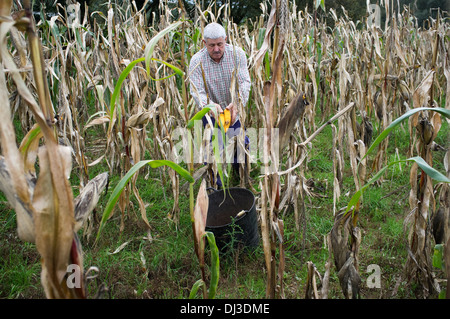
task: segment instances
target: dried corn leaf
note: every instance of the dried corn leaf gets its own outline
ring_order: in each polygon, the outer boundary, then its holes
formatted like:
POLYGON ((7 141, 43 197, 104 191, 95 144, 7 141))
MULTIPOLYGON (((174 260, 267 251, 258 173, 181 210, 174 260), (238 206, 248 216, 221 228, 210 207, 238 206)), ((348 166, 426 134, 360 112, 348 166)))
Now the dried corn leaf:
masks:
POLYGON ((102 116, 94 119, 85 125, 84 128, 85 130, 90 127, 96 125, 105 124, 103 123, 108 123, 110 121, 110 117, 108 115, 106 116, 102 116))
POLYGON ((107 186, 109 179, 109 174, 106 172, 98 175, 95 178, 91 179, 81 191, 79 195, 75 198, 74 203, 74 215, 76 222, 74 230, 76 232, 80 229, 85 221, 96 206, 100 197, 101 193, 107 186))
POLYGON ((357 249, 352 248, 352 245, 359 247, 358 236, 354 237, 353 234, 356 230, 351 226, 350 219, 351 214, 347 214, 344 212, 337 215, 332 229, 330 233, 330 249, 332 250, 334 257, 335 265, 338 272, 338 276, 343 293, 346 298, 359 298, 361 279, 358 272, 355 260, 357 251, 357 249), (349 239, 351 233, 352 237, 352 241, 350 244, 349 239))
POLYGON ((200 262, 202 264, 204 248, 203 249, 204 245, 200 243, 202 243, 205 232, 206 222, 208 210, 209 203, 209 199, 206 190, 206 180, 202 180, 198 193, 194 210, 194 225, 197 248, 197 251, 200 262))
MULTIPOLYGON (((5 196, 11 206, 14 210, 16 215, 18 236, 23 241, 34 243, 35 241, 35 234, 33 216, 33 209, 30 203, 27 204, 19 199, 16 192, 16 188, 10 187, 18 180, 12 177, 11 173, 6 165, 5 158, 0 156, 0 190, 5 196)), ((35 184, 32 180, 26 180, 27 189, 25 190, 31 195, 33 191, 35 184)))
POLYGON ((319 277, 319 281, 321 278, 320 274, 315 266, 311 261, 307 261, 307 275, 305 293, 305 299, 320 299, 316 277, 319 277))
POLYGON ((58 192, 55 179, 59 179, 67 182, 68 172, 70 172, 71 164, 71 151, 69 147, 59 146, 56 153, 51 156, 58 158, 64 170, 65 175, 53 168, 48 151, 48 146, 44 146, 39 149, 38 154, 40 166, 40 170, 33 197, 33 205, 35 212, 36 246, 42 258, 42 275, 41 280, 48 298, 62 298, 67 297, 63 288, 63 279, 66 273, 74 234, 74 220, 73 199, 69 198, 70 202, 67 203, 68 198, 61 197, 62 192, 58 192))
POLYGON ((35 124, 33 127, 26 135, 23 139, 20 145, 19 150, 23 156, 24 168, 25 173, 27 174, 29 178, 36 178, 35 166, 36 158, 40 140, 43 136, 43 135, 39 126, 35 124))
POLYGON ((251 61, 253 61, 253 66, 257 71, 266 53, 269 49, 270 45, 272 31, 275 26, 276 22, 276 7, 277 7, 274 0, 272 3, 272 7, 267 24, 265 36, 262 45, 258 51, 253 55, 255 56, 251 58, 251 61))
MULTIPOLYGON (((24 173, 25 169, 22 157, 17 147, 15 139, 15 131, 12 122, 8 119, 12 119, 9 102, 4 71, 2 66, 0 72, 0 117, 4 119, 0 128, 0 138, 2 146, 2 150, 5 157, 2 161, 2 166, 0 169, 0 187, 7 196, 9 202, 15 208, 18 227, 18 234, 21 239, 25 241, 34 242, 34 230, 32 217, 33 211, 30 200, 32 191, 24 173)), ((0 26, 3 30, 3 22, 0 26)))
MULTIPOLYGON (((422 80, 421 82, 418 86, 414 91, 413 96, 413 107, 416 108, 420 107, 424 107, 427 105, 424 105, 426 101, 426 100, 429 96, 429 91, 432 85, 434 77, 435 71, 429 71, 422 80)), ((418 120, 416 120, 412 122, 414 123, 418 120)))

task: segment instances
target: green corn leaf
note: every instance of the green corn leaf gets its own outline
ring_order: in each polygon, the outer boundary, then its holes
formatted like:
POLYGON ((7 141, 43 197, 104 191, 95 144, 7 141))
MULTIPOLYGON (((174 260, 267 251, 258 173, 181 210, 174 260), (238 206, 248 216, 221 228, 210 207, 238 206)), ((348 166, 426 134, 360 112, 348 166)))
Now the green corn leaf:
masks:
POLYGON ((323 11, 326 12, 325 5, 325 0, 321 0, 321 1, 320 5, 323 11))
POLYGON ((314 4, 314 8, 317 10, 319 8, 320 4, 320 0, 316 0, 315 2, 317 3, 314 4))
MULTIPOLYGON (((114 111, 117 98, 120 92, 123 82, 136 64, 145 60, 145 58, 139 58, 129 63, 129 65, 122 71, 116 84, 111 98, 110 105, 110 123, 112 123, 111 119, 113 118, 114 111)), ((118 109, 119 115, 118 113, 118 117, 119 119, 121 114, 120 112, 120 108, 118 109)))
POLYGON ((257 49, 259 50, 261 47, 264 41, 266 30, 266 28, 260 28, 259 31, 257 41, 257 49))
POLYGON ((270 80, 271 68, 270 61, 268 53, 268 51, 265 55, 264 59, 265 71, 266 79, 267 81, 270 80))
MULTIPOLYGON (((221 163, 221 159, 218 138, 217 134, 213 133, 213 139, 212 143, 213 145, 214 155, 217 165, 218 173, 223 185, 225 186, 225 183, 223 171, 223 163, 221 163)), ((187 127, 192 128, 196 120, 200 120, 205 114, 211 110, 215 111, 216 115, 216 118, 218 118, 218 113, 215 104, 208 104, 201 110, 195 114, 193 118, 189 121, 187 127)), ((214 131, 222 135, 223 146, 226 147, 226 138, 224 130, 216 130, 218 127, 218 121, 215 121, 215 126, 214 131)))
POLYGON ((438 181, 436 182, 441 182, 450 183, 450 179, 448 178, 444 175, 430 166, 428 164, 424 159, 418 156, 417 157, 413 157, 406 160, 407 161, 412 161, 416 162, 423 171, 434 180, 438 181))
POLYGON ((173 65, 169 63, 156 58, 151 58, 151 60, 157 61, 164 64, 165 65, 172 69, 175 73, 169 75, 163 78, 158 79, 154 79, 154 78, 150 76, 151 79, 157 81, 159 80, 163 80, 169 78, 174 75, 176 74, 180 76, 183 76, 184 74, 184 72, 180 69, 173 65))
POLYGON ((82 43, 81 38, 80 32, 79 28, 73 28, 75 32, 75 37, 78 44, 83 50, 83 51, 87 51, 86 50, 82 43))
MULTIPOLYGON (((413 161, 417 163, 425 173, 433 179, 439 182, 444 182, 449 183, 450 181, 447 177, 436 170, 427 164, 423 158, 419 157, 413 157, 408 159, 389 163, 389 164, 381 169, 359 190, 353 195, 348 204, 346 211, 346 213, 353 207, 357 204, 364 191, 368 186, 374 182, 379 179, 386 169, 394 164, 403 163, 407 161, 413 161)), ((363 159, 385 139, 393 129, 399 125, 400 123, 414 114, 421 111, 430 110, 435 111, 443 115, 448 118, 450 118, 450 110, 442 108, 436 108, 425 107, 421 108, 416 108, 409 111, 404 114, 392 122, 375 140, 369 148, 366 153, 361 160, 363 159)))
MULTIPOLYGON (((145 57, 131 61, 128 66, 122 71, 116 84, 111 98, 110 105, 110 119, 112 119, 114 112, 115 107, 117 98, 119 94, 123 83, 131 71, 139 62, 146 61, 145 57)), ((156 58, 151 58, 150 60, 158 61, 164 64, 176 72, 164 78, 159 79, 155 79, 150 76, 153 80, 163 80, 168 78, 176 74, 182 76, 185 74, 182 70, 171 64, 156 58)), ((119 107, 118 112, 118 119, 121 115, 119 107)))
POLYGON ((315 3, 315 8, 316 10, 320 7, 319 6, 325 11, 325 5, 324 0, 316 0, 315 3))
POLYGON ((214 299, 216 294, 217 289, 219 280, 220 265, 219 260, 219 253, 218 248, 216 244, 215 238, 213 233, 208 231, 205 235, 208 241, 211 252, 211 277, 209 290, 208 297, 210 299, 214 299))
POLYGON ((114 189, 106 205, 98 232, 96 242, 100 235, 100 233, 113 210, 123 190, 126 186, 134 174, 141 168, 146 165, 156 168, 164 165, 169 167, 173 169, 181 176, 187 180, 188 182, 193 183, 194 181, 193 177, 185 169, 181 167, 177 164, 171 161, 165 160, 145 160, 137 163, 128 171, 126 175, 122 178, 114 189))
POLYGON ((399 163, 412 162, 410 161, 416 162, 423 171, 434 180, 439 182, 443 182, 450 183, 450 179, 436 170, 430 166, 426 162, 423 158, 416 156, 418 157, 413 157, 405 160, 395 161, 390 163, 386 166, 382 168, 359 190, 353 195, 348 204, 346 211, 346 213, 353 207, 357 204, 359 200, 363 193, 367 188, 369 186, 376 181, 382 176, 386 169, 390 167, 399 163))
POLYGON ((188 182, 193 183, 194 181, 193 177, 189 174, 189 172, 177 164, 171 161, 167 160, 146 160, 145 162, 153 168, 156 168, 164 165, 169 167, 173 169, 182 177, 188 181, 188 182))
POLYGON ((199 28, 195 28, 195 31, 192 37, 192 39, 195 45, 197 45, 197 43, 200 38, 200 30, 199 28))
POLYGON ((399 162, 394 162, 380 169, 371 179, 354 194, 350 200, 348 204, 347 208, 345 212, 346 213, 355 206, 358 202, 363 193, 368 187, 369 186, 381 177, 386 169, 391 165, 398 163, 399 162))
POLYGON ((438 269, 443 269, 443 245, 441 244, 437 244, 436 246, 435 244, 434 250, 432 263, 433 267, 440 268, 438 269))
POLYGON ((391 131, 403 121, 411 116, 416 113, 422 111, 426 110, 430 110, 435 111, 447 117, 448 118, 450 118, 450 110, 449 110, 442 108, 436 108, 424 107, 422 108, 418 108, 412 109, 401 116, 395 120, 382 132, 380 134, 371 145, 362 159, 363 159, 379 144, 386 138, 391 131))
POLYGON ((39 125, 35 125, 27 134, 23 139, 21 143, 20 150, 22 154, 26 154, 29 148, 33 141, 35 141, 36 138, 40 138, 42 135, 41 131, 41 127, 39 125))
POLYGON ((205 114, 209 112, 212 108, 208 106, 205 106, 205 107, 194 115, 190 120, 187 125, 187 129, 188 127, 190 129, 194 127, 194 125, 195 121, 200 120, 202 119, 205 114))
POLYGON ((150 61, 152 57, 154 49, 156 45, 166 34, 175 29, 183 23, 183 21, 179 21, 170 25, 166 28, 161 31, 150 40, 147 45, 144 52, 145 58, 146 70, 148 75, 150 75, 150 61))
POLYGON ((194 299, 197 294, 198 291, 200 287, 201 287, 205 284, 203 280, 201 279, 199 279, 199 280, 195 282, 191 290, 189 297, 189 299, 194 299))

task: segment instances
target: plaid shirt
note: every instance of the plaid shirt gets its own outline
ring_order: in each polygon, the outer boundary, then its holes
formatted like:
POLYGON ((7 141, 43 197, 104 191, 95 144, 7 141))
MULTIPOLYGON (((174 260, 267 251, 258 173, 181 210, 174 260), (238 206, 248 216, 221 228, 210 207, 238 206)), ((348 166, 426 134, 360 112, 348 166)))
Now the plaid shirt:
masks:
POLYGON ((219 104, 224 110, 232 101, 231 91, 230 89, 233 71, 238 70, 237 74, 238 78, 239 96, 241 102, 245 106, 248 100, 251 85, 249 72, 248 71, 246 55, 242 49, 226 43, 223 58, 217 63, 211 58, 206 48, 202 49, 191 58, 189 70, 190 84, 190 92, 196 103, 201 108, 211 102, 219 104), (206 92, 201 69, 200 62, 204 70, 207 90, 206 92), (209 102, 207 97, 208 92, 209 102))

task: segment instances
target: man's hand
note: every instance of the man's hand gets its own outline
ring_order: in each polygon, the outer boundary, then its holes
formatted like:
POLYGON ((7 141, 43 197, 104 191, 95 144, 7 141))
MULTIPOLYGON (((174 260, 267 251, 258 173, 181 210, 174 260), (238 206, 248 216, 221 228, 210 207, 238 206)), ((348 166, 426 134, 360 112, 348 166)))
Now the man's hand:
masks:
POLYGON ((214 102, 215 109, 211 109, 208 114, 214 118, 219 115, 219 114, 223 112, 223 110, 219 104, 215 103, 214 102))
POLYGON ((237 107, 232 103, 231 103, 225 108, 228 109, 229 109, 231 114, 231 125, 234 124, 235 121, 237 116, 237 107))

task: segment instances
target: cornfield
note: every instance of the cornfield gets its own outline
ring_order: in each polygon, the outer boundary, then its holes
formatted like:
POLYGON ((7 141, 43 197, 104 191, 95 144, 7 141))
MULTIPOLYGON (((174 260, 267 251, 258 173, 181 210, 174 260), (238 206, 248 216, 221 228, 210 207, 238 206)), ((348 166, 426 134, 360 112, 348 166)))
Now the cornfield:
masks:
MULTIPOLYGON (((261 143, 253 146, 239 169, 239 186, 252 190, 256 196, 261 245, 258 276, 265 284, 264 298, 365 298, 360 244, 375 228, 360 227, 371 211, 364 201, 373 188, 384 188, 392 177, 388 172, 391 168, 402 167, 396 174, 409 176, 407 207, 403 219, 406 253, 398 276, 408 284, 417 286, 418 295, 427 298, 450 298, 450 234, 448 229, 450 209, 449 184, 450 180, 448 127, 450 116, 450 29, 446 12, 439 12, 438 18, 429 20, 428 28, 420 28, 407 7, 394 11, 391 1, 381 1, 386 10, 385 26, 370 25, 367 21, 351 21, 345 12, 326 11, 321 8, 297 8, 294 2, 283 0, 261 1, 262 14, 258 19, 237 25, 229 18, 229 6, 203 8, 197 3, 194 12, 187 12, 180 1, 176 8, 161 0, 158 18, 149 23, 145 11, 137 9, 135 3, 118 5, 111 1, 105 4, 108 10, 82 15, 79 3, 71 4, 71 12, 59 5, 57 15, 35 22, 29 1, 9 1, 0 3, 0 72, 1 126, 0 188, 5 198, 0 213, 14 211, 18 238, 33 245, 41 257, 40 279, 46 298, 87 298, 101 296, 102 285, 95 293, 87 287, 106 270, 92 263, 86 270, 82 245, 95 252, 109 224, 118 223, 118 232, 125 235, 130 219, 137 216, 144 226, 140 230, 146 241, 165 240, 154 233, 152 204, 142 197, 143 186, 155 179, 172 190, 167 197, 171 207, 165 216, 173 232, 183 232, 183 216, 188 215, 192 226, 189 240, 198 260, 202 280, 188 282, 183 297, 196 298, 201 287, 205 298, 221 297, 222 265, 213 236, 204 230, 208 205, 206 188, 216 186, 211 176, 219 174, 227 181, 232 178, 229 169, 217 156, 207 165, 193 159, 192 148, 196 137, 205 140, 194 123, 208 111, 198 112, 189 90, 189 60, 202 46, 203 27, 210 22, 219 22, 227 29, 228 42, 242 48, 247 53, 252 86, 249 104, 237 106, 243 126, 261 133, 261 143), (332 180, 327 184, 332 200, 324 213, 331 226, 324 237, 308 244, 308 219, 323 208, 313 205, 319 196, 310 175, 318 162, 313 158, 319 147, 325 147, 332 180), (326 250, 325 264, 299 258, 290 249, 307 250, 326 250), (398 131, 408 140, 404 155, 390 143, 391 134, 398 131), (306 270, 304 278, 298 279, 288 266, 299 262, 306 270), (331 140, 319 146, 315 142, 327 130, 331 130, 331 140), (79 284, 73 286, 70 270, 75 265, 79 271, 79 284), (332 17, 334 28, 326 24, 326 17, 332 17), (295 232, 296 243, 286 238, 295 232), (351 179, 351 189, 343 184, 351 179), (99 204, 106 196, 107 204, 99 204), (210 250, 211 257, 203 255, 210 250)), ((118 254, 131 239, 122 246, 106 241, 118 254)), ((148 270, 144 254, 141 250, 141 264, 148 270)), ((234 97, 238 90, 233 86, 230 90, 234 97)), ((238 137, 237 144, 242 145, 243 135, 238 137)))

